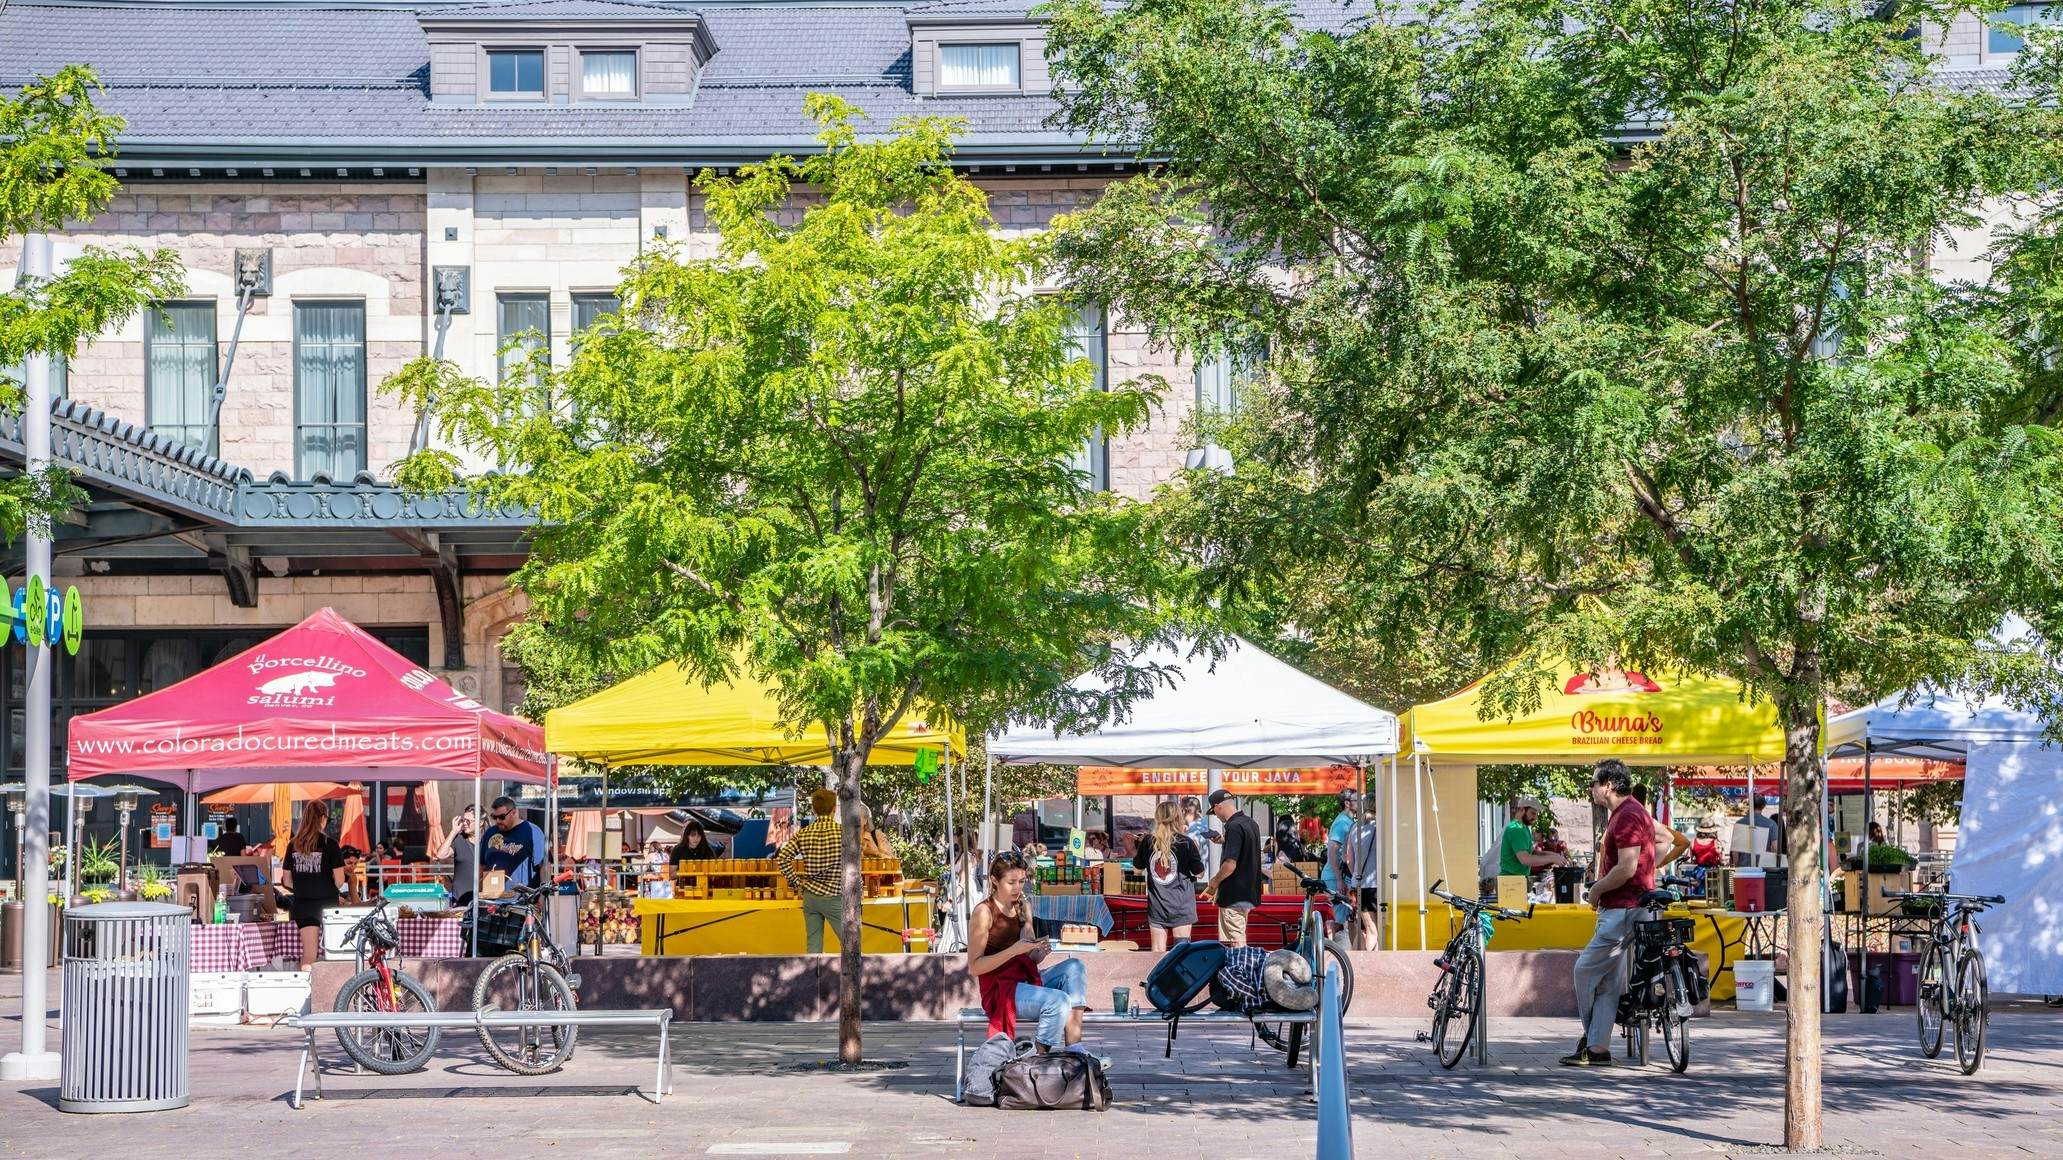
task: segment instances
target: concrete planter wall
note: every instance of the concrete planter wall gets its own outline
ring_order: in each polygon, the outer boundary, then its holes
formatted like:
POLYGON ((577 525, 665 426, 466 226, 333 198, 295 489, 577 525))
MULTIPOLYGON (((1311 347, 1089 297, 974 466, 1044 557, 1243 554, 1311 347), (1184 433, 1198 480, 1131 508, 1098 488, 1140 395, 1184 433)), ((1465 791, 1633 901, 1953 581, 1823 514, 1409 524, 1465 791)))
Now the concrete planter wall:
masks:
MULTIPOLYGON (((837 1019, 838 956, 725 956, 667 958, 615 957, 577 959, 582 1007, 641 1008, 671 1006, 680 1021, 831 1021, 837 1019)), ((953 1018, 960 1008, 980 1005, 963 956, 885 955, 865 959, 865 1019, 883 1021, 933 1021, 953 1018)), ((1574 1016, 1573 951, 1535 951, 1490 954, 1487 988, 1492 1016, 1574 1016)), ((1425 1002, 1436 978, 1432 952, 1358 952, 1352 956, 1356 980, 1350 1016, 1430 1018, 1425 1002)), ((1108 1009, 1114 987, 1130 987, 1133 1003, 1141 1002, 1143 979, 1156 958, 1147 952, 1086 954, 1090 1001, 1097 1009, 1108 1009)), ((408 960, 404 968, 426 985, 443 1010, 465 1010, 470 1004, 471 989, 486 959, 408 960)), ((353 966, 349 961, 318 963, 313 975, 313 1008, 328 1010, 353 966)))

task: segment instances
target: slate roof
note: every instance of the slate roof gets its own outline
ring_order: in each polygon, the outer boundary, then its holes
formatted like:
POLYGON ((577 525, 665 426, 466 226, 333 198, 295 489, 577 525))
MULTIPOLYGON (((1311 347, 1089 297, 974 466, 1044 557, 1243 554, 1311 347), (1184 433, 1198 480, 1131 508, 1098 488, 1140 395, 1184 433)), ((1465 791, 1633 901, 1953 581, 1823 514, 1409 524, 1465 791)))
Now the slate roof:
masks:
MULTIPOLYGON (((962 116, 969 123, 964 153, 1069 158, 1082 155, 1080 143, 1046 126, 1056 104, 1045 94, 917 98, 911 91, 909 12, 916 4, 717 3, 703 8, 660 0, 523 0, 506 4, 423 4, 443 16, 571 17, 648 16, 655 12, 700 14, 717 46, 691 102, 643 105, 477 106, 429 99, 427 42, 410 7, 324 7, 292 2, 227 7, 105 0, 65 3, 7 3, 0 11, 0 85, 11 86, 78 60, 93 64, 107 90, 103 105, 127 120, 122 156, 132 164, 453 163, 514 164, 543 159, 698 164, 737 160, 812 144, 815 130, 802 108, 807 92, 832 92, 855 104, 883 131, 900 115, 962 116)), ((984 12, 1027 12, 1037 0, 971 0, 984 12)))

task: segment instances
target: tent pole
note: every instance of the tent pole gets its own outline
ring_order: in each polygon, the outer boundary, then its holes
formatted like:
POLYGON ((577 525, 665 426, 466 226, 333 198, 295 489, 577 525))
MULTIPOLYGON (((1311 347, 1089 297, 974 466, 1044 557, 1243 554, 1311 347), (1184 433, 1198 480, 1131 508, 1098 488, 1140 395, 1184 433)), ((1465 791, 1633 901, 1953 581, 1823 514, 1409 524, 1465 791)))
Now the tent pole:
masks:
POLYGON ((1859 943, 1859 978, 1867 983, 1869 921, 1870 877, 1870 844, 1868 838, 1869 827, 1874 820, 1874 802, 1872 780, 1873 749, 1866 731, 1863 746, 1864 760, 1865 834, 1861 892, 1859 897, 1863 918, 1859 943))
MULTIPOLYGON (((1393 776, 1388 787, 1389 797, 1389 811, 1391 816, 1392 854, 1390 860, 1389 886, 1393 898, 1401 899, 1401 859, 1396 848, 1396 839, 1401 832, 1398 828, 1401 820, 1398 815, 1399 805, 1398 777, 1393 776)), ((1401 923, 1401 911, 1398 916, 1401 923)))
MULTIPOLYGON (((1223 787, 1222 769, 1214 764, 1207 767, 1206 776, 1206 800, 1204 812, 1208 832, 1222 834, 1224 824, 1218 820, 1208 803, 1208 796, 1223 787)), ((1222 841, 1207 841, 1205 850, 1207 874, 1214 876, 1222 861, 1222 841)))
POLYGON ((1415 880, 1419 921, 1419 947, 1424 950, 1426 944, 1426 912, 1425 854, 1424 831, 1426 819, 1423 796, 1426 775, 1422 763, 1414 761, 1414 810, 1417 821, 1416 862, 1415 880))
POLYGON ((952 892, 954 909, 952 917, 956 924, 959 920, 960 905, 957 896, 961 893, 959 878, 961 871, 960 861, 957 855, 957 831, 955 827, 954 800, 956 793, 952 774, 950 740, 944 744, 945 766, 944 770, 945 810, 945 825, 947 837, 947 860, 944 873, 953 880, 956 887, 952 892))
MULTIPOLYGON (((982 868, 985 868, 994 851, 992 847, 993 825, 992 817, 993 803, 994 758, 985 743, 985 760, 984 785, 980 819, 980 829, 977 835, 977 848, 981 855, 982 868)), ((954 855, 957 862, 958 851, 955 846, 954 855)))
POLYGON ((470 928, 471 935, 468 951, 469 957, 478 958, 478 934, 480 874, 480 864, 487 833, 486 820, 481 804, 482 779, 476 772, 473 782, 473 805, 475 821, 475 851, 472 867, 469 904, 471 920, 470 928))

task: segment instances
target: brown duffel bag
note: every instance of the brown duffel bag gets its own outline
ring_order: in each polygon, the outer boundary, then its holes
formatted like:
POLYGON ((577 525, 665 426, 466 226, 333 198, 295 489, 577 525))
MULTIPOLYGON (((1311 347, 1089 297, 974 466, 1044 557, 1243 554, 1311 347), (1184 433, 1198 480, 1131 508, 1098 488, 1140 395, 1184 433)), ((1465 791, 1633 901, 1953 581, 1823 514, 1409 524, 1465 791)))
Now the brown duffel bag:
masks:
POLYGON ((1098 1062, 1088 1055, 1073 1051, 1056 1051, 1019 1057, 997 1067, 994 1078, 995 1107, 1005 1109, 1028 1110, 1106 1110, 1112 1101, 1110 1087, 1098 1062))

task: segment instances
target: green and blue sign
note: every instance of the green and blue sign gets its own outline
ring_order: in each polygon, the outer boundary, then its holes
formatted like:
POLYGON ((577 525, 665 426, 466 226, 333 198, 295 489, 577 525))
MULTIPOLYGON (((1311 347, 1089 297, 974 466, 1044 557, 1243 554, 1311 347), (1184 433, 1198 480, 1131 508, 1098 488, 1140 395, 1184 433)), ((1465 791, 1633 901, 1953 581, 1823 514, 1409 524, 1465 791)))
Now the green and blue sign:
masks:
POLYGON ((32 575, 22 589, 9 589, 6 607, 12 623, 11 632, 15 642, 35 647, 62 645, 69 654, 76 655, 83 637, 83 605, 77 586, 68 587, 61 595, 55 587, 47 587, 42 577, 32 575))

